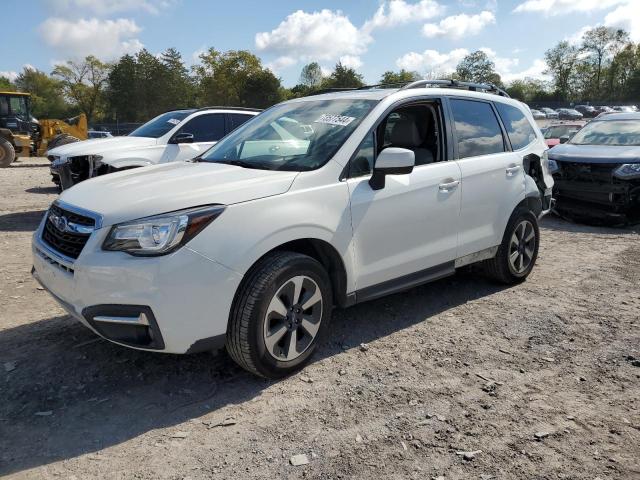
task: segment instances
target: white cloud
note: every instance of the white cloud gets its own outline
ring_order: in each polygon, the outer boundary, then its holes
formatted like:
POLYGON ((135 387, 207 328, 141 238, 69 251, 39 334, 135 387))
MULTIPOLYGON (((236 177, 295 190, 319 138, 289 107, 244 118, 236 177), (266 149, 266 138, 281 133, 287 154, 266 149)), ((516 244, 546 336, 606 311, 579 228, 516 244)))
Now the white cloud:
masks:
POLYGON ((341 56, 339 60, 342 65, 349 68, 356 69, 360 68, 363 64, 363 63, 360 57, 356 56, 348 55, 343 55, 345 56, 341 56))
POLYGON ((589 25, 587 25, 580 28, 580 29, 569 36, 563 39, 571 45, 576 46, 581 45, 584 34, 589 30, 590 30, 596 27, 589 25))
POLYGON ((172 4, 175 0, 49 0, 48 2, 55 12, 60 12, 64 11, 86 13, 99 16, 105 16, 126 11, 140 10, 157 15, 161 9, 166 8, 172 4))
POLYGON ((442 53, 435 50, 428 49, 421 53, 410 52, 399 58, 396 62, 397 67, 411 71, 417 71, 420 73, 426 73, 432 71, 436 71, 448 73, 454 71, 457 65, 464 57, 470 53, 468 49, 460 48, 451 51, 442 53))
POLYGON ((377 28, 389 28, 408 23, 421 21, 437 17, 444 14, 446 8, 434 0, 422 0, 416 3, 409 3, 403 0, 390 0, 390 1, 382 3, 375 13, 373 17, 364 24, 363 31, 370 32, 377 28))
POLYGON ((358 55, 366 51, 367 45, 372 41, 371 37, 354 26, 349 19, 340 11, 333 11, 325 9, 318 12, 309 13, 299 10, 289 15, 272 32, 261 32, 256 34, 255 43, 258 50, 262 52, 272 53, 301 60, 334 60, 344 55, 358 55))
POLYGON ((142 30, 132 19, 101 20, 96 18, 73 20, 69 20, 62 18, 49 18, 40 25, 40 33, 45 43, 55 49, 66 58, 80 58, 90 54, 104 60, 111 60, 126 53, 135 53, 144 47, 136 36, 142 30))
POLYGON ((495 15, 489 11, 482 11, 481 13, 474 15, 461 14, 445 18, 437 24, 431 23, 425 24, 422 31, 425 36, 429 38, 438 37, 446 37, 452 39, 458 39, 480 33, 485 27, 496 22, 495 15))
POLYGON ((629 0, 627 4, 620 6, 613 11, 607 14, 604 20, 605 26, 612 27, 621 28, 628 31, 633 42, 640 42, 640 15, 638 15, 638 0, 629 0))
POLYGON ((527 0, 517 5, 513 11, 518 13, 525 12, 532 12, 543 13, 550 16, 577 12, 581 12, 585 13, 607 9, 619 4, 635 2, 637 0, 527 0))
MULTIPOLYGON (((397 67, 421 73, 438 72, 440 76, 453 72, 460 61, 471 52, 464 47, 446 52, 439 52, 435 50, 426 50, 422 53, 411 52, 404 55, 396 61, 397 67)), ((524 78, 547 79, 543 72, 546 68, 546 63, 539 59, 534 60, 529 68, 518 71, 519 63, 519 58, 500 57, 493 49, 484 47, 479 49, 484 52, 495 65, 496 72, 500 75, 502 80, 507 83, 515 79, 524 78)))
POLYGON ((15 71, 0 71, 0 77, 3 77, 8 79, 9 81, 14 82, 17 78, 19 74, 15 71))
POLYGON ((549 76, 543 73, 547 68, 546 62, 541 59, 535 59, 532 63, 530 67, 524 70, 512 72, 513 71, 502 71, 502 73, 496 68, 500 74, 503 82, 508 83, 517 79, 524 79, 528 78, 540 80, 550 80, 549 76))
POLYGON ((265 67, 275 72, 277 72, 284 68, 288 67, 297 63, 297 60, 291 57, 286 56, 282 56, 277 58, 273 61, 266 64, 265 67))

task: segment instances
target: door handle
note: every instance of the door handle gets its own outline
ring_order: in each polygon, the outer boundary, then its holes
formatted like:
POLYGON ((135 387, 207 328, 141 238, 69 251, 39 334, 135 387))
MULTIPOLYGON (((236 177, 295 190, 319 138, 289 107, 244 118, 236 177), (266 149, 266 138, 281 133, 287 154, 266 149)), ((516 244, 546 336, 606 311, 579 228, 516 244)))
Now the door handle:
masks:
POLYGON ((507 176, 512 176, 514 175, 519 171, 521 167, 518 165, 513 165, 505 169, 506 170, 507 176))
POLYGON ((459 180, 455 180, 453 181, 439 184, 439 190, 441 191, 448 192, 448 191, 453 189, 459 185, 460 181, 459 180))

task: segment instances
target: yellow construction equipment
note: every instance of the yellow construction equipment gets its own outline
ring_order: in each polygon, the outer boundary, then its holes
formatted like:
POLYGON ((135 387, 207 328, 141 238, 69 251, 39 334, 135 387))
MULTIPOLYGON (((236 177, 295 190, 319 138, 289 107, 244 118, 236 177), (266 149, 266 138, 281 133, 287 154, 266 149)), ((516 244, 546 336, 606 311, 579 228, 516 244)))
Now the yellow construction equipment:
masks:
POLYGON ((83 114, 67 120, 48 119, 37 120, 31 115, 30 102, 30 93, 0 91, 0 168, 7 167, 18 157, 45 156, 48 149, 68 143, 87 139, 88 133, 87 116, 83 114))

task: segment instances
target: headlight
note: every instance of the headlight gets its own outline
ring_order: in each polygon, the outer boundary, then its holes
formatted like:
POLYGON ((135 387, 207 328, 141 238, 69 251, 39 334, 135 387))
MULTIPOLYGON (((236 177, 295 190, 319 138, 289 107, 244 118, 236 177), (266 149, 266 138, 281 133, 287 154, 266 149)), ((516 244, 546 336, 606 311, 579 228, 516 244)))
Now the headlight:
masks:
POLYGON ((640 177, 640 163, 635 163, 633 164, 624 164, 622 165, 614 171, 614 176, 623 179, 631 179, 640 177))
POLYGON ((126 252, 133 255, 144 256, 155 256, 168 254, 186 243, 190 240, 222 213, 225 207, 221 205, 211 205, 205 207, 201 207, 168 213, 119 224, 112 227, 103 245, 103 250, 126 252))

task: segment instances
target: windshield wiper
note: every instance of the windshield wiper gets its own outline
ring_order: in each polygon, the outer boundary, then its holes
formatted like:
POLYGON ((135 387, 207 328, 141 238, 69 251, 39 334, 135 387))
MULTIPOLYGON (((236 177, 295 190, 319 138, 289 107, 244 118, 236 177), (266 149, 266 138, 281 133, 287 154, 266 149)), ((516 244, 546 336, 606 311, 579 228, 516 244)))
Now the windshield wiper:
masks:
POLYGON ((225 164, 242 167, 243 168, 256 169, 260 169, 262 168, 258 166, 248 162, 241 160, 217 160, 210 163, 216 163, 225 164))

